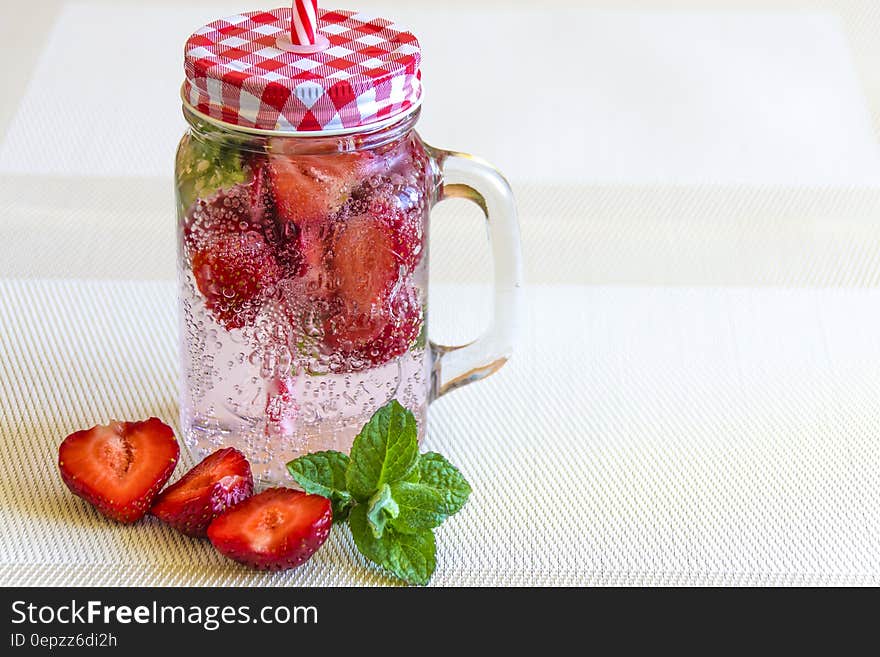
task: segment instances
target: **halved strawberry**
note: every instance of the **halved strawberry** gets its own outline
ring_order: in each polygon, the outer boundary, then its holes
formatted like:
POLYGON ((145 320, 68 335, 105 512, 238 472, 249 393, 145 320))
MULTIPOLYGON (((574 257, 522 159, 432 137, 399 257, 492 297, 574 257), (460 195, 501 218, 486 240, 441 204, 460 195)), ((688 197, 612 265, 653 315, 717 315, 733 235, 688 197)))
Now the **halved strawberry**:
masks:
POLYGON ((358 356, 375 366, 383 364, 403 354, 411 347, 418 337, 421 331, 424 319, 421 305, 415 289, 410 283, 405 283, 392 298, 389 319, 378 336, 370 343, 363 346, 359 351, 358 356))
POLYGON ((367 313, 385 301, 398 278, 399 266, 394 250, 394 237, 391 228, 369 215, 357 215, 345 219, 332 243, 331 262, 335 290, 345 305, 353 312, 367 313))
POLYGON ((387 322, 389 310, 389 299, 399 275, 399 264, 394 252, 394 239, 392 231, 387 225, 368 214, 349 216, 339 223, 339 231, 332 244, 331 255, 331 268, 339 309, 325 321, 325 341, 331 348, 346 351, 354 351, 369 343, 378 336, 387 322))
POLYGON ((299 226, 308 221, 328 221, 342 206, 354 189, 369 172, 373 155, 367 151, 361 152, 319 154, 299 154, 290 152, 285 140, 275 140, 270 144, 269 166, 271 173, 275 202, 280 218, 285 221, 290 221, 299 226))
POLYGON ((346 306, 335 306, 339 309, 327 317, 324 323, 324 342, 331 350, 347 356, 359 352, 374 342, 382 332, 388 321, 389 314, 387 308, 379 306, 368 312, 357 312, 346 306))
POLYGON ((400 263, 410 271, 414 270, 423 255, 424 247, 425 206, 424 193, 412 185, 396 185, 388 181, 377 186, 369 200, 368 212, 391 229, 394 242, 393 251, 400 263))
POLYGON ((274 287, 283 276, 283 270, 262 235, 256 231, 218 236, 192 255, 192 270, 198 288, 205 298, 207 307, 217 321, 228 329, 239 328, 253 321, 261 306, 262 301, 274 291, 274 287))
POLYGON ((296 272, 300 269, 302 256, 298 249, 297 228, 289 222, 283 222, 278 218, 267 158, 252 158, 251 165, 254 172, 253 180, 249 187, 252 223, 260 229, 267 243, 286 273, 296 272))
POLYGON ((370 171, 374 156, 368 152, 317 154, 300 154, 289 152, 288 142, 276 140, 270 145, 269 167, 275 206, 279 222, 286 237, 287 249, 298 255, 299 268, 295 272, 304 279, 303 285, 295 291, 315 299, 326 299, 328 279, 326 256, 336 214, 370 171))
POLYGON ((301 284, 302 292, 313 298, 326 298, 332 291, 332 278, 330 274, 328 259, 328 249, 334 230, 333 223, 320 219, 312 219, 302 222, 298 231, 297 248, 300 254, 301 265, 298 271, 298 276, 302 279, 301 284))
POLYGON ((254 159, 251 165, 253 177, 249 183, 238 184, 226 189, 221 189, 208 199, 200 199, 191 208, 183 223, 183 235, 186 252, 190 257, 210 247, 218 238, 251 232, 261 235, 286 272, 299 269, 300 256, 296 248, 296 241, 283 233, 283 226, 277 219, 273 196, 268 180, 269 175, 265 163, 254 159))
POLYGON ((260 229, 252 221, 252 198, 250 185, 240 184, 227 189, 218 191, 208 199, 199 199, 191 208, 183 223, 184 242, 188 253, 192 254, 204 248, 218 237, 260 229))
POLYGON ((283 570, 299 566, 313 555, 328 537, 332 522, 331 502, 326 498, 286 488, 271 488, 240 503, 213 521, 208 529, 208 537, 216 549, 226 557, 261 570, 283 570))
POLYGON ((244 455, 236 449, 231 447, 218 450, 207 457, 176 482, 164 490, 156 499, 151 510, 152 514, 188 536, 204 537, 212 520, 231 507, 253 494, 253 479, 250 466, 244 455))
POLYGON ((393 293, 388 303, 388 307, 379 314, 374 315, 369 333, 371 337, 367 340, 368 331, 353 332, 351 328, 339 330, 331 323, 338 318, 333 318, 327 329, 326 342, 341 352, 351 365, 355 360, 366 366, 379 366, 405 353, 418 338, 424 320, 421 306, 415 289, 410 282, 405 282, 393 293), (358 340, 349 339, 353 334, 362 339, 358 340), (344 336, 348 340, 343 340, 340 336, 344 336))
POLYGON ((95 506, 103 515, 123 523, 135 522, 146 514, 154 499, 171 475, 179 457, 179 446, 170 427, 154 417, 142 422, 113 422, 73 433, 62 442, 59 448, 59 469, 63 481, 73 493, 95 506))

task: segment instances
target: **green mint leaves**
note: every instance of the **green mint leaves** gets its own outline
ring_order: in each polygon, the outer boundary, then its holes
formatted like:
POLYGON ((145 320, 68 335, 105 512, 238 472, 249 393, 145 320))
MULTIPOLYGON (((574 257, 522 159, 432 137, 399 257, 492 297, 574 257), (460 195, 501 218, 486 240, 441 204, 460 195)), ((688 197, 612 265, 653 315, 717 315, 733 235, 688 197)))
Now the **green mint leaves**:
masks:
POLYGON ((471 492, 470 486, 455 466, 450 463, 441 455, 437 453, 426 453, 420 456, 419 465, 420 480, 421 484, 438 492, 443 497, 444 512, 447 516, 456 514, 465 504, 471 492))
POLYGON ((397 504, 399 510, 398 514, 390 519, 391 526, 398 531, 407 534, 416 534, 422 530, 431 529, 440 525, 446 518, 444 500, 442 494, 435 490, 420 483, 397 482, 390 489, 390 494, 397 504))
POLYGON ((392 496, 389 484, 383 484, 382 488, 371 498, 368 504, 367 517, 370 527, 376 539, 381 539, 383 535, 386 523, 390 520, 397 518, 400 513, 399 506, 392 496))
POLYGON ((242 161, 237 149, 229 147, 220 139, 208 133, 204 138, 190 135, 184 138, 179 147, 176 158, 177 177, 179 182, 179 201, 182 211, 187 212, 198 198, 207 198, 220 189, 225 189, 237 184, 247 182, 251 176, 251 171, 242 161))
POLYGON ((374 414, 355 439, 352 447, 350 464, 346 474, 348 489, 352 496, 360 502, 364 502, 384 485, 403 480, 417 468, 419 456, 417 438, 417 428, 415 416, 396 401, 392 401, 374 414))
POLYGON ((350 457, 338 452, 329 451, 313 453, 287 463, 290 474, 306 492, 321 495, 331 500, 335 523, 347 520, 356 546, 364 556, 407 582, 423 585, 429 581, 436 567, 436 547, 433 530, 462 508, 470 495, 471 488, 460 472, 441 455, 434 453, 419 454, 416 422, 413 414, 395 400, 377 411, 357 436, 353 444, 350 457))
POLYGON ((287 464, 288 471, 296 482, 307 492, 323 496, 331 500, 334 523, 343 521, 347 518, 353 501, 351 495, 346 488, 346 474, 349 464, 349 457, 343 453, 332 451, 322 451, 313 453, 299 458, 287 464))
POLYGON ((407 582, 422 585, 428 584, 436 566, 436 546, 433 532, 428 529, 412 535, 395 532, 393 529, 386 529, 381 538, 376 538, 371 528, 367 508, 363 505, 358 505, 352 512, 348 523, 357 549, 366 557, 407 582))

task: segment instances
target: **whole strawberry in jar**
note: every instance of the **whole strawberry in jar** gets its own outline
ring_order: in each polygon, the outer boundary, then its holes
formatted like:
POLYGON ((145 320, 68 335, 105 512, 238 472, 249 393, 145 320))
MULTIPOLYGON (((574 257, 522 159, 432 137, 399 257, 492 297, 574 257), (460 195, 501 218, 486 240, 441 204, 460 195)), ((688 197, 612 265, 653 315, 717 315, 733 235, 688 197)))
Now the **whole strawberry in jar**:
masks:
POLYGON ((423 435, 428 404, 443 393, 496 371, 511 354, 517 320, 521 266, 515 208, 508 184, 495 169, 475 158, 428 147, 415 131, 422 95, 419 42, 413 34, 392 21, 352 12, 319 10, 311 0, 298 0, 294 7, 244 13, 212 22, 193 33, 185 47, 184 115, 189 125, 176 157, 182 359, 181 421, 185 442, 199 458, 220 447, 237 447, 249 457, 256 477, 265 483, 286 481, 284 463, 302 454, 325 449, 348 451, 357 432, 376 409, 395 398, 414 413, 423 435), (431 206, 452 195, 474 200, 486 212, 493 251, 495 278, 494 320, 486 336, 457 349, 433 344, 426 337, 428 298, 428 228, 431 206))

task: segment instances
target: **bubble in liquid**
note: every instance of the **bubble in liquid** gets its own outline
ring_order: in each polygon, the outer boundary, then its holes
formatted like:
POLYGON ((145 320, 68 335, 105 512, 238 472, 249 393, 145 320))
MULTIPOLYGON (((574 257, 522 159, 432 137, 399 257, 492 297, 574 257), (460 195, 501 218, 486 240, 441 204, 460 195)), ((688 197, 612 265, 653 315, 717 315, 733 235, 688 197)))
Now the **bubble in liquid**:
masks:
POLYGON ((260 376, 265 379, 275 376, 276 366, 276 360, 275 355, 272 351, 268 351, 263 354, 260 370, 260 376))

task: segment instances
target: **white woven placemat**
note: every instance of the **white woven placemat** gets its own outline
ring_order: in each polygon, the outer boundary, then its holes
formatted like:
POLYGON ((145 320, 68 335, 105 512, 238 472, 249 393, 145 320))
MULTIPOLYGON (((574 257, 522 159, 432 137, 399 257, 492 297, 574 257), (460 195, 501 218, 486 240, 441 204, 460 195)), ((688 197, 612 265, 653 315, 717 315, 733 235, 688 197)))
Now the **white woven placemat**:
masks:
MULTIPOLYGON (((443 452, 466 473, 475 491, 469 506, 442 528, 436 584, 533 584, 638 583, 665 584, 880 584, 880 342, 880 292, 842 290, 591 288, 531 287, 524 350, 494 378, 451 394, 432 406, 426 448, 443 452)), ((258 574, 221 559, 206 542, 188 539, 150 519, 128 528, 111 523, 68 493, 56 473, 56 447, 68 432, 114 417, 136 418, 155 414, 176 425, 176 328, 174 286, 162 283, 22 281, 0 284, 0 470, 0 584, 356 584, 389 582, 358 557, 345 530, 336 529, 328 544, 301 569, 277 575, 258 574)), ((454 340, 479 331, 482 289, 442 285, 433 291, 434 329, 454 340)))

